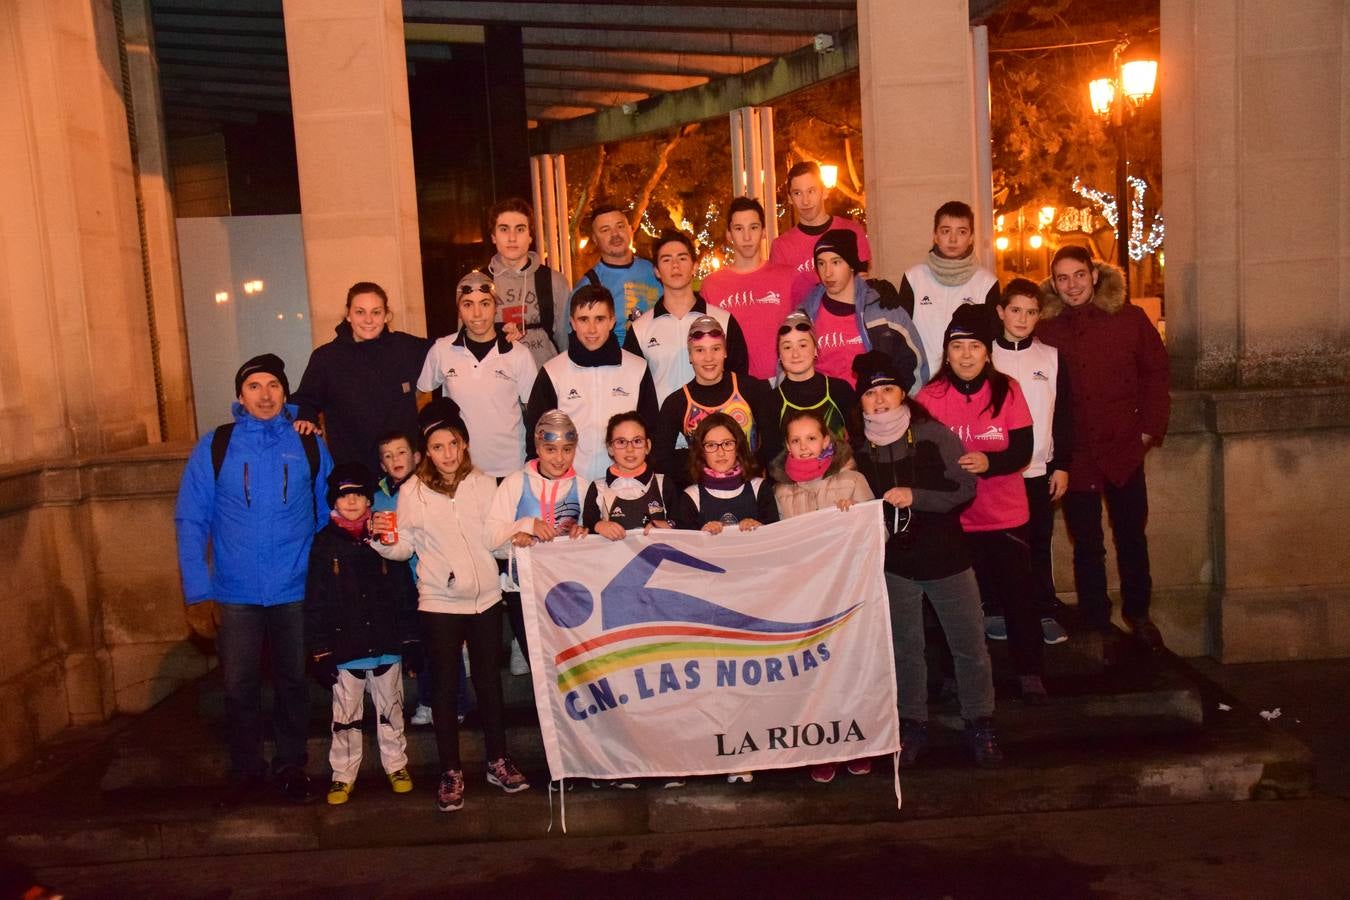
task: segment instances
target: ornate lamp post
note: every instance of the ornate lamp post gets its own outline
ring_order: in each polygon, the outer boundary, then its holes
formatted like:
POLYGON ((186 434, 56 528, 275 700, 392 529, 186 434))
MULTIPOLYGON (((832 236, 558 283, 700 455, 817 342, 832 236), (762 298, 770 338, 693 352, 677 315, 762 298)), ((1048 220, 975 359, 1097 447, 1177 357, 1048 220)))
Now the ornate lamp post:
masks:
POLYGON ((1115 139, 1117 152, 1116 181, 1116 238, 1118 261, 1125 279, 1126 297, 1130 291, 1129 237, 1131 230, 1127 177, 1127 132, 1129 123, 1140 106, 1152 96, 1156 85, 1158 61, 1145 59, 1122 62, 1121 58, 1129 43, 1128 39, 1124 39, 1113 49, 1111 77, 1094 80, 1088 85, 1093 112, 1105 119, 1115 139))

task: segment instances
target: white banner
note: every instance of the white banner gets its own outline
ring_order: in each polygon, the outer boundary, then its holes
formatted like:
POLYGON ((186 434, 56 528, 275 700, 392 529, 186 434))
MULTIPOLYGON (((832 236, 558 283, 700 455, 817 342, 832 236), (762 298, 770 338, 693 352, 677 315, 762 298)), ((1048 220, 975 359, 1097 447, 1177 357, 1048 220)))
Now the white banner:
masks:
POLYGON ((894 662, 883 563, 884 532, 879 501, 842 511, 827 509, 747 532, 729 529, 716 536, 690 531, 660 530, 614 542, 593 535, 579 541, 558 540, 517 553, 535 696, 552 779, 703 775, 819 764, 893 753, 900 748, 894 662))

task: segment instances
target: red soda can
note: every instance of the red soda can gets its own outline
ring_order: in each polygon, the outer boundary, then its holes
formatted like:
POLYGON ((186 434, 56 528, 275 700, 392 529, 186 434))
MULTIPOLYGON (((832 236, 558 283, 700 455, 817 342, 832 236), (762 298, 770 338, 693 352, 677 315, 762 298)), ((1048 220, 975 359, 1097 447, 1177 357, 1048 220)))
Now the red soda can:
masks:
POLYGON ((395 511, 388 511, 383 514, 387 516, 388 530, 380 533, 380 542, 385 545, 391 545, 397 543, 398 539, 397 528, 397 517, 395 511))

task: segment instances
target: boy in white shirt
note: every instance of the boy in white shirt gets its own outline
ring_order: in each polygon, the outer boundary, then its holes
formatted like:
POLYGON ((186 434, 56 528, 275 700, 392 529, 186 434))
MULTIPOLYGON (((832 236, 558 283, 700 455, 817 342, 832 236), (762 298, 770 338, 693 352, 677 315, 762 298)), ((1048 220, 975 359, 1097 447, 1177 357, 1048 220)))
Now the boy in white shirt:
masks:
MULTIPOLYGON (((1031 460, 1023 474, 1030 514, 1029 531, 1033 578, 1042 612, 1041 621, 1044 643, 1057 645, 1068 637, 1055 615, 1060 605, 1056 598, 1052 565, 1053 504, 1067 492, 1071 439, 1071 409, 1067 369, 1060 365, 1059 352, 1032 335, 1040 315, 1043 297, 1036 283, 1019 277, 1010 282, 994 306, 1003 329, 995 340, 992 357, 995 368, 1017 380, 1027 401, 1033 420, 1033 450, 1031 460)), ((995 639, 1006 639, 1006 627, 998 615, 987 619, 986 635, 995 639)))

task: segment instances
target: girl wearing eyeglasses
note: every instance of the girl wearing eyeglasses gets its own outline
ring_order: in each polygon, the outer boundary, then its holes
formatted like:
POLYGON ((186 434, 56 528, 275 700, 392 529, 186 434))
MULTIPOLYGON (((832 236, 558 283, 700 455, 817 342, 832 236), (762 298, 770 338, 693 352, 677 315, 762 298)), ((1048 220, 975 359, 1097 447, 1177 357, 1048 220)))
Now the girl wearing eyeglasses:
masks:
POLYGON ((811 318, 799 310, 788 315, 778 329, 777 345, 779 366, 782 372, 776 383, 780 425, 795 411, 809 410, 819 413, 833 438, 840 441, 848 440, 847 414, 856 406, 856 392, 846 380, 819 373, 814 366, 819 352, 811 318))
POLYGON ((636 410, 613 415, 607 423, 605 441, 612 463, 602 481, 593 482, 587 490, 583 504, 582 524, 588 529, 612 541, 622 540, 629 530, 641 529, 645 535, 655 528, 671 528, 676 496, 672 492, 672 480, 653 470, 647 463, 650 441, 645 423, 636 410))
POLYGON ((951 649, 962 718, 966 721, 967 740, 979 766, 994 767, 1002 760, 992 722, 994 695, 991 666, 984 635, 982 606, 959 513, 976 494, 976 477, 959 462, 965 452, 960 439, 907 395, 913 372, 900 369, 886 354, 872 351, 854 361, 860 398, 863 439, 854 460, 874 494, 885 501, 884 518, 888 534, 884 563, 896 657, 897 693, 901 730, 900 766, 914 766, 928 747, 928 697, 923 598, 928 596, 951 649))
POLYGON ((701 316, 689 326, 687 349, 695 377, 661 403, 652 455, 654 468, 683 484, 692 457, 696 468, 702 465, 701 455, 688 449, 698 447, 692 439, 697 426, 713 412, 723 412, 735 421, 746 438, 748 449, 756 455, 759 469, 782 448, 772 388, 762 380, 726 370, 727 352, 726 335, 720 322, 711 316, 701 316))
POLYGON ((694 430, 690 440, 693 450, 689 455, 687 476, 691 482, 677 502, 676 521, 678 527, 718 534, 730 526, 747 532, 779 520, 771 482, 761 476, 762 469, 750 449, 748 440, 736 419, 727 413, 718 411, 704 417, 694 430))

